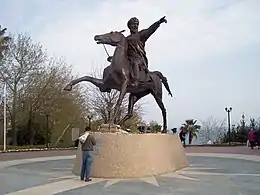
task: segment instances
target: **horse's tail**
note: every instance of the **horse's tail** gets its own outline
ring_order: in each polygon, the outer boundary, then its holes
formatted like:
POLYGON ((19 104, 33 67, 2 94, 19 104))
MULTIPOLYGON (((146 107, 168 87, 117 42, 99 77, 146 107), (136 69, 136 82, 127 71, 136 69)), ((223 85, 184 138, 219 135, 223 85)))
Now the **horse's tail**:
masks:
POLYGON ((172 98, 172 94, 166 77, 164 77, 164 75, 159 71, 153 71, 160 79, 164 86, 168 92, 168 93, 172 98))

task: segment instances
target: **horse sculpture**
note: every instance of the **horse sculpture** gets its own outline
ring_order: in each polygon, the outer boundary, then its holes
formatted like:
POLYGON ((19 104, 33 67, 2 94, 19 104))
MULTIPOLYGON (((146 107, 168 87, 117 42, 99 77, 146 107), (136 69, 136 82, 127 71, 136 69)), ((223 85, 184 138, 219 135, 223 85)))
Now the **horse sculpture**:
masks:
POLYGON ((112 88, 120 91, 120 94, 117 103, 115 107, 115 111, 112 119, 114 123, 120 125, 133 116, 133 112, 134 104, 140 99, 149 94, 152 94, 162 112, 163 120, 163 128, 162 133, 167 133, 167 123, 166 110, 163 103, 162 98, 162 82, 171 97, 172 95, 166 77, 164 77, 162 73, 158 71, 149 72, 140 74, 141 75, 145 75, 149 77, 145 82, 141 82, 137 87, 131 85, 131 69, 129 61, 127 55, 127 51, 128 43, 126 37, 122 34, 123 30, 119 32, 115 31, 101 35, 95 35, 94 40, 99 44, 107 44, 116 47, 113 56, 111 64, 104 69, 103 75, 103 79, 99 79, 92 77, 88 76, 84 76, 80 78, 71 81, 64 89, 68 91, 72 90, 72 86, 84 81, 90 82, 100 89, 101 92, 110 92, 112 88), (116 117, 123 99, 126 93, 130 93, 129 97, 128 112, 119 122, 116 121, 116 117))

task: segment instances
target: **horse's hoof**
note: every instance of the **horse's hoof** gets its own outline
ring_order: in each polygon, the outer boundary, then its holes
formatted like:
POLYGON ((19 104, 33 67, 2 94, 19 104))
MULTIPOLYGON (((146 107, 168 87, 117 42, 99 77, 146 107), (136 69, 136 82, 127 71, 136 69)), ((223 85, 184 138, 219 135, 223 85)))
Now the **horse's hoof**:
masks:
POLYGON ((163 130, 162 133, 162 134, 166 134, 167 132, 167 130, 163 130))
POLYGON ((72 86, 69 84, 65 86, 63 90, 67 91, 71 91, 72 90, 72 86))

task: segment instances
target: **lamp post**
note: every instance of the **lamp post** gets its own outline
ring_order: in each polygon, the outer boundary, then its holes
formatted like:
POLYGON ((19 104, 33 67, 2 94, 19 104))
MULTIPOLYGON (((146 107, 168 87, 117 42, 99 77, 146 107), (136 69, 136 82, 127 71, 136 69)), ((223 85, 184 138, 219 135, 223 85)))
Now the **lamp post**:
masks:
POLYGON ((6 137, 7 137, 6 135, 7 131, 6 112, 7 96, 6 98, 7 90, 6 91, 7 85, 5 80, 4 86, 3 97, 4 95, 3 99, 4 97, 4 120, 3 118, 4 122, 3 126, 4 130, 3 128, 3 134, 4 138, 3 136, 4 141, 3 146, 4 144, 4 152, 6 149, 6 137))
POLYGON ((45 135, 46 133, 45 138, 46 149, 47 148, 49 148, 51 143, 50 127, 50 123, 51 109, 51 99, 50 97, 46 97, 44 104, 44 108, 43 113, 45 117, 45 135))
POLYGON ((49 128, 49 113, 47 112, 45 113, 46 119, 46 128, 45 126, 46 130, 46 141, 45 145, 46 143, 46 148, 49 148, 49 141, 50 137, 49 133, 50 135, 49 128))
POLYGON ((245 117, 244 112, 242 115, 242 120, 244 124, 245 117))
POLYGON ((227 112, 228 120, 228 127, 229 141, 229 145, 231 145, 231 135, 230 122, 230 112, 232 111, 232 107, 227 108, 226 106, 225 111, 227 112))
POLYGON ((243 112, 242 117, 242 127, 244 131, 245 128, 245 116, 243 112))
POLYGON ((91 121, 93 117, 92 115, 88 115, 87 117, 89 121, 89 129, 91 129, 91 121))

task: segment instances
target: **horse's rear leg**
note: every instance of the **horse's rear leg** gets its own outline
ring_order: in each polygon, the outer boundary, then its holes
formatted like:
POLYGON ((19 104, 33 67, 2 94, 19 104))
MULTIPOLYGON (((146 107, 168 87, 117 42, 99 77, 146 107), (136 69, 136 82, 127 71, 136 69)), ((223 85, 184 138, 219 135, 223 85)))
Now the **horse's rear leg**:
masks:
POLYGON ((68 84, 64 87, 64 90, 71 91, 73 86, 81 82, 85 81, 89 82, 93 84, 97 87, 102 91, 104 91, 106 87, 105 86, 102 79, 98 79, 93 77, 88 76, 85 76, 81 77, 77 79, 73 80, 68 84))
POLYGON ((153 96, 155 99, 162 112, 163 120, 163 129, 162 133, 167 133, 167 121, 166 110, 163 103, 162 98, 162 96, 161 95, 157 95, 153 94, 153 96))

